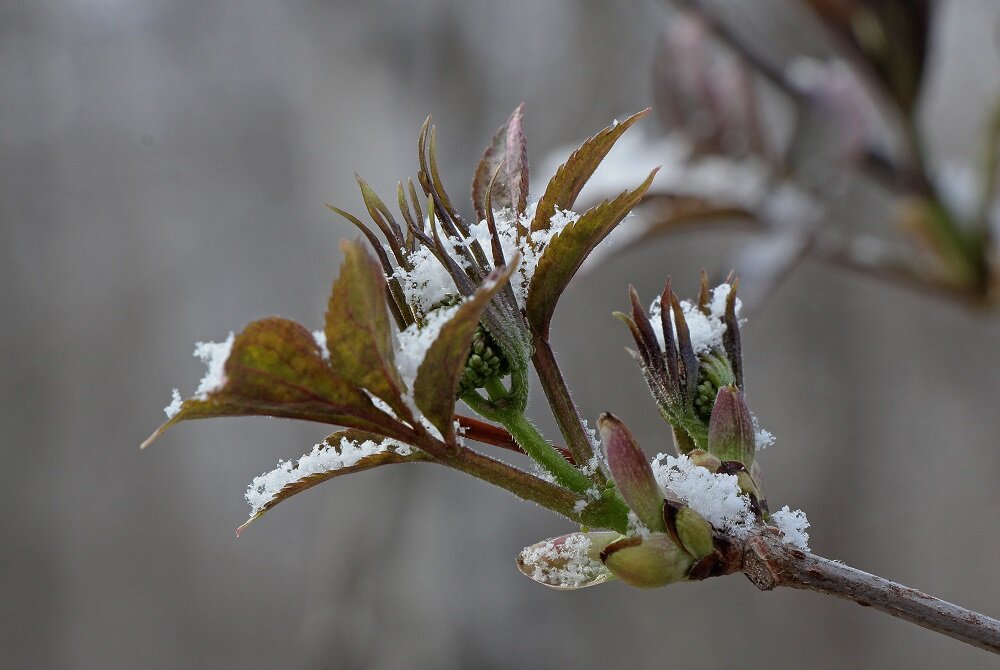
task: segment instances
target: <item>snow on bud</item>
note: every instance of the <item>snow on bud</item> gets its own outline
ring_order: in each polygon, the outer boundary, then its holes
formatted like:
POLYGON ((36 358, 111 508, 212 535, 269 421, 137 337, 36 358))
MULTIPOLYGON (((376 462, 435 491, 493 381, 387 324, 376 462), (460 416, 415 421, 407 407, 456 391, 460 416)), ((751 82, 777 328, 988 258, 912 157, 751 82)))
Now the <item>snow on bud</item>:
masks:
POLYGON ((708 434, 708 452, 723 461, 738 461, 749 469, 753 464, 756 441, 753 419, 740 391, 736 386, 730 385, 719 389, 711 415, 708 434))
POLYGON ((625 501, 641 523, 652 532, 664 532, 663 506, 664 502, 662 491, 657 483, 649 461, 627 427, 620 419, 609 413, 603 413, 598 420, 598 426, 608 465, 614 482, 625 501))
POLYGON ((574 533, 543 541, 522 550, 517 559, 518 569, 527 576, 537 582, 553 588, 567 590, 582 588, 599 584, 608 580, 612 575, 601 561, 601 551, 621 536, 614 532, 600 531, 602 532, 574 533))
POLYGON ((613 574, 632 586, 643 588, 656 588, 672 583, 686 580, 695 560, 666 533, 654 533, 647 537, 630 536, 610 544, 602 551, 600 556, 605 565, 613 574))

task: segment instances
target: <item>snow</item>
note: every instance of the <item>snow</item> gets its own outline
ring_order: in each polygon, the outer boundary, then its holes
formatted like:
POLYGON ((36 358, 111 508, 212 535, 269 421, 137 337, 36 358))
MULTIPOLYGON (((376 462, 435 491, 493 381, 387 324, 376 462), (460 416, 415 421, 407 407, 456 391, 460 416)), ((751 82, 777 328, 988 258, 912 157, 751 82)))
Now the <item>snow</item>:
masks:
POLYGON ((628 536, 634 536, 646 539, 650 537, 651 532, 632 510, 629 510, 627 517, 627 527, 625 535, 628 536))
POLYGON ((330 356, 328 348, 326 335, 324 330, 317 330, 312 332, 312 335, 316 343, 320 350, 323 359, 328 361, 330 356))
POLYGON ((197 342, 193 355, 201 360, 209 368, 201 380, 195 393, 195 397, 203 400, 211 393, 222 388, 225 383, 225 363, 231 351, 235 338, 235 334, 231 331, 227 339, 223 342, 197 342))
MULTIPOLYGON (((518 228, 529 229, 537 206, 537 201, 528 205, 524 214, 519 215, 509 207, 494 211, 494 218, 505 261, 509 262, 518 251, 522 257, 511 283, 518 305, 524 306, 528 287, 541 257, 552 238, 567 226, 576 222, 580 215, 572 211, 557 210, 551 218, 549 229, 533 232, 518 241, 518 228)), ((434 304, 459 292, 447 270, 428 248, 421 246, 409 256, 411 270, 397 268, 393 275, 400 283, 408 304, 422 316, 426 316, 434 304)), ((492 260, 492 239, 487 222, 483 220, 469 227, 470 236, 464 239, 438 234, 446 251, 462 268, 467 268, 468 263, 461 250, 467 248, 477 241, 488 259, 492 260)))
POLYGON ((755 450, 758 452, 773 444, 776 438, 771 432, 765 429, 756 428, 755 431, 755 450))
POLYGON ((425 316, 425 323, 422 328, 415 322, 399 333, 397 340, 396 362, 402 380, 411 394, 413 387, 419 369, 429 348, 437 338, 441 329, 454 315, 462 304, 455 305, 436 309, 425 316))
POLYGON ((178 389, 172 389, 172 399, 170 404, 163 409, 168 419, 171 419, 179 413, 181 409, 183 401, 178 389))
POLYGON ((289 461, 279 461, 276 468, 255 478, 248 488, 245 496, 251 507, 251 517, 255 515, 276 497, 284 487, 312 475, 334 471, 354 466, 364 458, 390 450, 402 456, 412 454, 412 448, 402 443, 387 439, 380 442, 369 440, 358 442, 342 438, 337 448, 324 441, 315 445, 310 453, 301 457, 297 462, 289 461))
POLYGON ((808 543, 809 535, 805 530, 811 526, 805 513, 799 509, 792 511, 786 504, 782 509, 775 512, 771 515, 771 522, 784 533, 783 541, 804 550, 809 550, 808 543))
POLYGON ((605 581, 609 573, 602 563, 590 555, 591 541, 585 534, 579 533, 545 541, 524 549, 519 556, 520 563, 531 571, 527 573, 535 581, 559 588, 575 588, 605 581))
MULTIPOLYGON (((693 348, 696 354, 705 353, 713 348, 722 346, 722 337, 726 330, 724 320, 726 300, 731 289, 729 284, 724 283, 713 289, 709 306, 710 314, 706 316, 691 301, 685 300, 680 302, 682 312, 687 323, 693 348)), ((661 311, 660 296, 651 303, 649 314, 650 320, 661 347, 665 347, 664 335, 660 315, 661 311)), ((739 319, 742 302, 737 298, 735 304, 735 315, 739 319)), ((674 322, 674 335, 676 339, 676 326, 674 322)))
POLYGON ((744 537, 756 520, 747 496, 739 489, 737 476, 728 474, 716 474, 694 463, 685 454, 677 457, 660 453, 651 463, 657 483, 665 490, 679 498, 717 529, 725 531, 737 537, 744 537))

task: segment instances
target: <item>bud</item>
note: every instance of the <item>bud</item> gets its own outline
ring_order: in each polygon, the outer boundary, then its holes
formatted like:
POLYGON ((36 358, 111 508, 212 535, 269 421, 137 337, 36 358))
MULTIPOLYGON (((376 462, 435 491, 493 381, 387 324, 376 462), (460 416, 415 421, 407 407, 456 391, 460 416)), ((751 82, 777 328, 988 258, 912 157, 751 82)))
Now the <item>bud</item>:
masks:
POLYGON ((714 534, 711 525, 699 514, 689 507, 683 507, 677 513, 673 521, 679 538, 684 547, 696 561, 714 552, 714 534))
POLYGON ((666 530, 663 517, 664 495, 656 481, 649 461, 624 423, 612 414, 604 413, 598 418, 598 427, 608 463, 614 482, 626 503, 639 519, 650 531, 662 533, 666 530))
POLYGON ((739 389, 733 385, 720 388, 712 411, 708 433, 708 452, 723 461, 738 461, 748 468, 752 467, 755 449, 755 437, 752 417, 739 389))
POLYGON ((601 556, 603 550, 610 544, 623 537, 617 533, 605 531, 600 532, 574 533, 550 539, 527 547, 518 555, 517 562, 518 569, 527 576, 537 582, 556 589, 569 590, 588 587, 602 583, 614 577, 602 563, 601 556))
POLYGON ((686 580, 695 560, 668 535, 664 533, 654 533, 644 539, 638 536, 626 537, 610 544, 601 552, 601 559, 606 567, 615 575, 630 585, 641 588, 656 588, 675 582, 686 580))

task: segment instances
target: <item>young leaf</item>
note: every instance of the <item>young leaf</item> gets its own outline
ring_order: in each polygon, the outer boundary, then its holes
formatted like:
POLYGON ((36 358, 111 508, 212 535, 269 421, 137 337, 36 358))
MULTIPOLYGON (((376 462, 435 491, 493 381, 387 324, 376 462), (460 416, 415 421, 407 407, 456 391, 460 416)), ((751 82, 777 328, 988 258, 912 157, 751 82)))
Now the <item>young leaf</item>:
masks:
POLYGON ((539 200, 531 226, 531 232, 549 228, 551 218, 557 209, 571 209, 580 191, 601 162, 624 132, 639 119, 649 112, 648 108, 623 121, 604 129, 588 140, 578 149, 574 151, 549 182, 541 199, 539 200))
POLYGON ((613 532, 599 531, 575 533, 550 539, 525 548, 517 557, 517 566, 522 573, 540 584, 562 590, 571 590, 602 584, 615 576, 601 563, 601 553, 605 547, 623 536, 613 532))
POLYGON ((527 203, 529 173, 526 142, 522 126, 523 102, 514 111, 505 124, 498 129, 484 153, 476 169, 472 186, 472 199, 479 222, 487 218, 486 195, 490 183, 501 163, 505 164, 495 182, 492 197, 492 204, 498 208, 509 207, 514 209, 519 213, 523 213, 527 203))
POLYGON ((515 256, 507 266, 493 271, 485 279, 482 284, 457 310, 450 320, 442 326, 437 338, 428 349, 420 366, 414 384, 413 395, 416 405, 441 433, 448 444, 455 444, 453 417, 457 390, 468 356, 473 334, 491 298, 504 287, 516 267, 519 257, 515 256))
POLYGON ((543 252, 529 286, 526 302, 526 317, 533 330, 542 335, 547 334, 550 321, 559 297, 589 254, 624 218, 639 201, 651 184, 658 168, 651 172, 645 182, 632 192, 626 191, 613 200, 605 201, 584 213, 576 222, 568 226, 549 242, 543 252))
POLYGON ((326 314, 325 331, 331 366, 339 376, 356 386, 366 389, 390 405, 399 417, 410 419, 410 410, 402 400, 403 386, 394 362, 392 337, 386 304, 386 282, 381 267, 368 253, 360 242, 344 240, 340 245, 345 257, 340 270, 340 274, 333 287, 326 314))
POLYGON ((338 376, 323 359, 315 339, 309 331, 295 322, 271 316, 251 323, 236 337, 224 367, 224 379, 218 387, 183 403, 179 412, 156 430, 141 446, 147 446, 171 426, 181 421, 205 418, 255 415, 307 420, 356 428, 406 440, 412 436, 411 430, 374 406, 369 398, 361 389, 338 376))
POLYGON ((383 465, 429 460, 427 454, 403 444, 367 432, 355 430, 346 430, 333 433, 316 446, 311 454, 305 456, 294 464, 279 464, 279 468, 255 479, 248 490, 247 497, 253 508, 250 518, 236 530, 237 537, 249 525, 279 503, 305 490, 334 477, 370 469, 383 465))

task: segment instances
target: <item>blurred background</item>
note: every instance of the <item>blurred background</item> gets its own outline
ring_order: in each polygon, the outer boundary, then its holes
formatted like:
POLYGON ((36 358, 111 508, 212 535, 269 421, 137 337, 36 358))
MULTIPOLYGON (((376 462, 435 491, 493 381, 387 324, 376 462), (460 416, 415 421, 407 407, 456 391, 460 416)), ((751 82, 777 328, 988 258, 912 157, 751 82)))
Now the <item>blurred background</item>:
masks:
MULTIPOLYGON (((241 494, 252 477, 309 450, 326 428, 264 418, 184 423, 143 453, 137 446, 162 420, 172 386, 189 395, 204 370, 190 354, 197 340, 221 340, 254 318, 276 313, 317 329, 339 261, 338 240, 357 233, 322 207, 326 201, 361 213, 355 170, 386 196, 416 169, 416 135, 426 114, 434 114, 444 179, 455 201, 465 202, 473 167, 492 133, 522 100, 536 183, 547 156, 658 99, 654 63, 677 15, 653 0, 484 3, 447 0, 345 2, 200 0, 5 0, 0 7, 0 281, 2 294, 0 420, 6 511, 0 524, 0 653, 7 668, 217 668, 718 667, 987 667, 987 654, 851 603, 793 590, 762 594, 740 575, 643 593, 618 583, 568 594, 544 589, 517 573, 513 557, 526 544, 571 530, 568 523, 500 491, 431 465, 388 468, 336 480, 279 506, 237 539, 233 532, 249 511, 241 494)), ((994 616, 1000 615, 997 515, 1000 511, 1000 320, 997 313, 806 258, 748 310, 744 339, 750 405, 778 441, 762 457, 769 501, 809 512, 812 550, 994 616)), ((593 266, 564 296, 553 327, 556 352, 585 417, 612 410, 627 420, 650 455, 670 447, 668 433, 625 351, 629 334, 609 313, 624 306, 628 282, 650 299, 670 272, 682 295, 694 292, 700 268, 724 273, 749 243, 749 233, 716 227, 657 237, 593 266)), ((990 106, 1000 91, 997 40, 1000 8, 993 0, 940 1, 917 115, 931 163, 975 164, 990 106)), ((746 25, 797 37, 788 49, 812 49, 810 36, 781 22, 781 1, 744 3, 746 25)), ((546 434, 557 434, 537 397, 533 414, 546 434)), ((855 223, 881 231, 885 224, 859 215, 855 223)), ((634 168, 641 176, 658 161, 644 157, 634 168)), ((661 132, 652 116, 640 122, 651 136, 661 132)))

